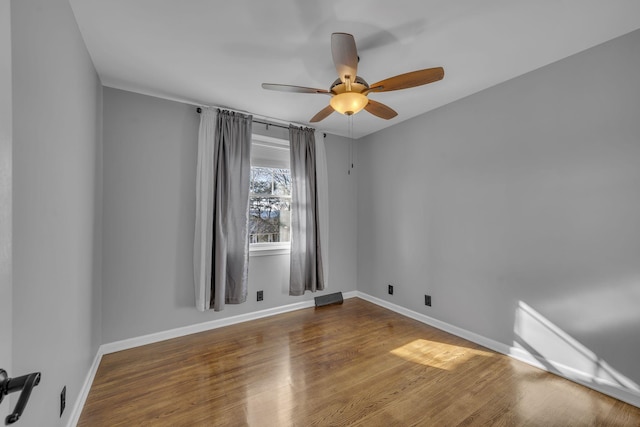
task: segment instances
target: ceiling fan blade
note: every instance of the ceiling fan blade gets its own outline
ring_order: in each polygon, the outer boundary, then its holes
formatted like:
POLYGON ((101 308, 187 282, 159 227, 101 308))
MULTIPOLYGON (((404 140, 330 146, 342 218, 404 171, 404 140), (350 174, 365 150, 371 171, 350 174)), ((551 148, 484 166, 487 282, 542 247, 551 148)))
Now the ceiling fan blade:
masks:
POLYGON ((262 83, 262 88, 265 89, 279 91, 295 93, 309 93, 332 94, 328 90, 312 88, 291 85, 277 84, 266 83, 262 83))
POLYGON ((329 105, 323 109, 316 114, 310 121, 310 122, 315 123, 313 122, 318 122, 324 119, 334 112, 333 106, 332 108, 331 105, 329 105))
POLYGON ((352 83, 355 79, 357 74, 358 55, 354 38, 351 34, 343 33, 333 33, 331 37, 331 45, 333 61, 335 65, 340 81, 345 82, 345 76, 350 76, 352 83))
POLYGON ((434 82, 443 79, 444 75, 444 69, 441 67, 437 67, 410 72, 385 79, 370 86, 369 92, 383 92, 410 88, 434 82))
POLYGON ((384 104, 370 99, 369 100, 368 104, 364 107, 366 111, 380 118, 388 120, 396 116, 397 116, 397 112, 384 104))

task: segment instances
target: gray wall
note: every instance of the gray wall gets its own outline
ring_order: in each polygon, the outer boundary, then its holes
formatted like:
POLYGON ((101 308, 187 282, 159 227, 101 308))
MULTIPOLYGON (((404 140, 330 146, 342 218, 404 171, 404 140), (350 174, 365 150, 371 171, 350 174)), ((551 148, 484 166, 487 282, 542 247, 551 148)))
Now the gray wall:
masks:
MULTIPOLYGON (((590 369, 581 352, 588 350, 612 367, 600 363, 598 375, 609 379, 616 373, 640 384, 635 357, 640 351, 639 316, 640 192, 639 106, 640 31, 613 41, 358 141, 355 174, 347 175, 351 141, 328 135, 330 218, 330 292, 356 289, 496 340, 581 369, 590 369), (428 310, 421 303, 423 293, 432 294, 434 306, 428 310), (553 324, 548 343, 535 339, 553 324), (387 282, 396 285, 394 297, 386 295, 387 282)), ((7 308, 0 338, 9 338, 11 355, 0 352, 0 363, 13 363, 10 374, 42 371, 44 380, 34 391, 21 426, 62 425, 72 409, 58 419, 58 394, 67 385, 69 406, 75 400, 99 344, 310 299, 317 295, 287 296, 288 255, 251 257, 249 302, 218 312, 199 313, 193 306, 192 246, 195 196, 194 191, 198 117, 192 106, 107 88, 103 92, 66 0, 34 0, 11 2, 12 60, 2 62, 13 71, 13 113, 11 107, 11 84, 6 69, 0 69, 1 156, 0 197, 14 197, 0 212, 0 233, 12 227, 13 238, 2 241, 0 264, 12 261, 5 245, 13 248, 13 267, 3 268, 0 308, 7 308), (254 301, 257 289, 265 290, 265 302, 254 301)), ((8 26, 0 25, 0 57, 8 57, 8 26)))
POLYGON ((602 360, 626 378, 640 385, 638 358, 640 351, 640 204, 640 30, 360 140, 358 146, 358 290, 449 323, 510 346, 521 347, 532 353, 608 379, 611 375, 602 360), (433 308, 424 306, 423 294, 433 295, 433 308), (386 284, 395 284, 395 296, 387 295, 386 284))
MULTIPOLYGON (((0 369, 5 369, 11 376, 13 371, 11 363, 12 339, 12 248, 13 244, 12 235, 12 117, 11 60, 11 37, 10 4, 9 0, 0 0, 0 344, 0 369)), ((0 420, 10 412, 9 403, 0 406, 0 420)))
POLYGON ((66 384, 68 405, 73 405, 96 353, 100 341, 99 278, 99 233, 100 186, 101 86, 76 24, 67 0, 20 0, 11 2, 13 69, 13 376, 36 371, 42 372, 42 381, 32 394, 19 426, 50 426, 66 424, 72 408, 68 406, 63 417, 59 418, 59 393, 66 384))
MULTIPOLYGON (((103 342, 110 342, 311 299, 319 294, 308 294, 303 297, 288 297, 288 255, 250 257, 249 301, 240 305, 227 305, 223 312, 200 312, 195 309, 192 260, 195 213, 195 173, 199 119, 194 106, 105 87, 104 100, 103 298, 103 342), (264 302, 255 302, 256 290, 264 290, 264 302)), ((343 160, 349 146, 343 138, 328 137, 326 141, 330 181, 330 265, 329 292, 356 290, 356 271, 355 180, 347 174, 343 160)), ((282 130, 271 128, 273 137, 282 130)), ((260 133, 266 133, 260 125, 255 128, 260 133)))

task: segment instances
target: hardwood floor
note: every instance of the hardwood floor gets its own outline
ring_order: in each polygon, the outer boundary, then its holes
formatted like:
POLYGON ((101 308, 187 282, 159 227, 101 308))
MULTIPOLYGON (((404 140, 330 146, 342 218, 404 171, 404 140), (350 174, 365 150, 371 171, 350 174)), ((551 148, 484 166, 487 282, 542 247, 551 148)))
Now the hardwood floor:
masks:
POLYGON ((640 409, 367 302, 353 297, 341 305, 306 309, 144 346, 103 356, 78 426, 437 426, 478 425, 519 426, 640 426, 640 409))

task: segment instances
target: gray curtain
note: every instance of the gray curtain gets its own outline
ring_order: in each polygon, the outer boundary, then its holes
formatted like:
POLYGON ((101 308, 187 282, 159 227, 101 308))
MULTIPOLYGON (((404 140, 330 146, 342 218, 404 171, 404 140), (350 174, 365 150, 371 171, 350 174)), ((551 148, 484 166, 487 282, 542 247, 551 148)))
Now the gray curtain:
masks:
POLYGON ((201 119, 201 127, 198 158, 198 189, 200 198, 196 221, 196 304, 199 309, 204 310, 212 308, 216 311, 222 310, 225 304, 237 304, 245 302, 247 297, 248 263, 249 248, 248 237, 248 220, 251 136, 252 116, 226 111, 213 111, 204 110, 201 119), (210 256, 202 251, 211 250, 210 256), (210 259, 210 266, 203 264, 210 259), (209 237, 211 242, 205 242, 209 237))
POLYGON ((314 130, 309 128, 300 128, 290 125, 289 133, 291 164, 292 190, 290 280, 289 295, 302 296, 306 290, 313 292, 324 289, 324 283, 321 246, 316 167, 316 148, 314 130))
POLYGON ((236 304, 245 302, 247 297, 249 244, 248 239, 248 212, 249 200, 251 135, 252 117, 228 111, 220 111, 217 118, 214 152, 214 177, 213 224, 212 287, 211 304, 215 311, 223 310, 225 303, 236 304))

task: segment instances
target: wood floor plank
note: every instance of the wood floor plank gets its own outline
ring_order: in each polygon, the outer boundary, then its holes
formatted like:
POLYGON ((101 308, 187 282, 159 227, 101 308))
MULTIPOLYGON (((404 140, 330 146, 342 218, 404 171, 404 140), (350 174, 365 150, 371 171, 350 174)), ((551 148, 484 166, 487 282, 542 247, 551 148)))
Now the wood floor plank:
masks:
POLYGON ((306 309, 152 344, 103 356, 79 422, 79 426, 381 426, 474 426, 478 425, 587 426, 640 426, 640 409, 362 300, 353 297, 341 305, 306 309))

